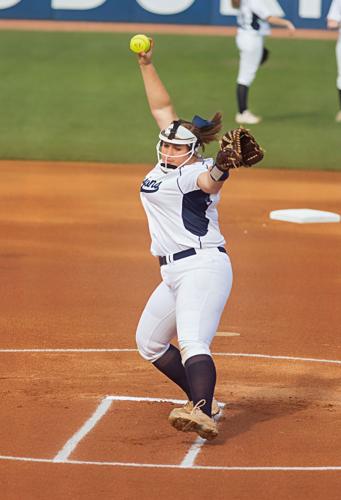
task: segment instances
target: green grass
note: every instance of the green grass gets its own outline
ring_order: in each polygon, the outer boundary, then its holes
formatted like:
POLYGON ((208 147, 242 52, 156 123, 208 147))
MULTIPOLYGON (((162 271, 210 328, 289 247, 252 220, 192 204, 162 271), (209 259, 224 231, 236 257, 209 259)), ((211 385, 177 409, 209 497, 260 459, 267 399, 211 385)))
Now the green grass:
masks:
MULTIPOLYGON (((50 33, 1 31, 0 39, 0 158, 70 160, 110 162, 154 162, 157 128, 150 115, 135 57, 127 48, 131 34, 83 33, 50 33)), ((266 46, 271 50, 271 58, 259 72, 250 92, 250 108, 264 117, 264 122, 252 129, 267 151, 263 167, 275 167, 321 169, 341 169, 341 126, 333 122, 337 109, 335 47, 335 41, 281 40, 268 38, 266 46)), ((155 63, 170 93, 179 116, 189 119, 196 113, 209 118, 217 109, 224 113, 224 128, 234 128, 233 118, 236 111, 235 85, 238 63, 238 55, 233 38, 160 35, 156 35, 155 63)), ((207 153, 213 154, 217 146, 209 146, 207 153)))

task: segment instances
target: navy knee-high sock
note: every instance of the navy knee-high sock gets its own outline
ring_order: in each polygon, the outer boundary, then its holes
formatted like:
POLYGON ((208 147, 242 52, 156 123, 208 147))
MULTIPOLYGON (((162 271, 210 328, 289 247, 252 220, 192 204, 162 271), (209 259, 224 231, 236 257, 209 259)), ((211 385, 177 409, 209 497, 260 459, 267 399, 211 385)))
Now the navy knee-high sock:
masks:
POLYGON ((186 394, 189 400, 192 401, 190 387, 187 378, 184 366, 183 366, 179 349, 171 344, 169 348, 164 355, 153 363, 154 366, 171 380, 177 384, 186 394))
POLYGON ((197 404, 200 400, 204 399, 206 403, 201 409, 204 413, 211 417, 211 412, 212 402, 216 380, 216 371, 213 359, 208 355, 205 354, 201 355, 197 355, 190 358, 185 362, 185 369, 192 397, 193 405, 197 404))
POLYGON ((248 97, 249 87, 245 85, 239 84, 237 84, 237 101, 239 113, 242 113, 247 109, 248 105, 248 97))
POLYGON ((338 89, 339 101, 339 105, 341 111, 341 89, 338 89))

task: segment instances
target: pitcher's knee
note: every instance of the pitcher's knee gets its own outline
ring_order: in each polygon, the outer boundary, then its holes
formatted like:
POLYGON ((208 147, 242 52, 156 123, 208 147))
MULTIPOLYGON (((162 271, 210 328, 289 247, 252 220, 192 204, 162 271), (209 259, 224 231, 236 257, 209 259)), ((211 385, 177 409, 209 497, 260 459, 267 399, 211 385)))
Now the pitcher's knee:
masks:
POLYGON ((183 365, 190 357, 202 354, 211 355, 211 352, 208 344, 202 341, 181 341, 179 338, 179 344, 181 355, 183 365))
POLYGON ((142 358, 143 358, 148 361, 153 361, 153 355, 155 354, 147 345, 147 344, 143 338, 139 335, 139 331, 136 334, 136 343, 138 351, 142 358))
POLYGON ((169 348, 169 344, 162 344, 158 342, 146 339, 140 335, 137 330, 136 337, 136 342, 139 354, 146 360, 153 363, 163 355, 169 348))

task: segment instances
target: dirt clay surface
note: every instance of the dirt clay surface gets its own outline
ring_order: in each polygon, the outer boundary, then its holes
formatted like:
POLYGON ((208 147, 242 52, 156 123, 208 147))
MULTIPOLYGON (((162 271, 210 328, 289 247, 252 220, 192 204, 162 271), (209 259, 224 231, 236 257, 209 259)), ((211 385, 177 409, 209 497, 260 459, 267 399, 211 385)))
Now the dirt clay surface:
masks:
POLYGON ((2 500, 117 499, 219 499, 333 500, 341 497, 341 354, 340 309, 341 275, 340 268, 341 224, 297 224, 269 220, 269 211, 287 208, 310 208, 341 213, 340 185, 341 173, 258 169, 234 170, 223 189, 219 220, 234 270, 234 287, 212 346, 218 374, 216 398, 226 404, 219 421, 219 437, 211 443, 196 441, 195 435, 176 432, 166 420, 177 399, 183 399, 182 392, 136 353, 134 334, 140 313, 160 278, 158 262, 149 253, 150 242, 145 218, 139 199, 139 185, 150 166, 47 163, 1 161, 0 195, 1 265, 0 340, 0 496, 2 500))

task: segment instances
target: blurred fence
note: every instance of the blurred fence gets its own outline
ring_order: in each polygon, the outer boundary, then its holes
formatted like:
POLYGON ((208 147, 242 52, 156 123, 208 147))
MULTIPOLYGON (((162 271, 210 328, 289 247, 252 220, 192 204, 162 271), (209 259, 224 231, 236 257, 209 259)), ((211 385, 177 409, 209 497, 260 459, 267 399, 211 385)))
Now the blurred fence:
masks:
MULTIPOLYGON (((117 22, 190 24, 217 25, 235 25, 235 11, 232 7, 231 0, 0 0, 0 19, 34 19, 57 20, 73 20, 117 22)), ((325 18, 332 0, 264 0, 270 7, 275 15, 284 15, 293 21, 297 27, 304 28, 321 29, 325 28, 325 18)))

